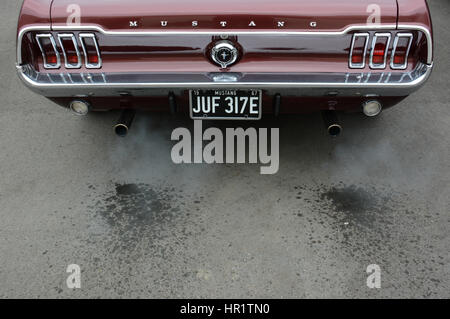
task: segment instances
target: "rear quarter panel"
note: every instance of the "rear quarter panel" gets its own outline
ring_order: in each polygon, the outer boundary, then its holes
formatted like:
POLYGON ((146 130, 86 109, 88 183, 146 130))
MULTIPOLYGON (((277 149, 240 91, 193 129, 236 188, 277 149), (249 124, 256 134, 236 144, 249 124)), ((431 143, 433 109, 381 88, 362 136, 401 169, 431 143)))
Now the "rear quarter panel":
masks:
POLYGON ((398 25, 407 24, 411 24, 418 25, 422 26, 426 28, 432 33, 432 23, 428 5, 426 0, 398 0, 398 25))
POLYGON ((24 0, 18 22, 18 32, 25 27, 31 25, 47 25, 47 26, 51 24, 51 20, 50 13, 52 0, 24 0))

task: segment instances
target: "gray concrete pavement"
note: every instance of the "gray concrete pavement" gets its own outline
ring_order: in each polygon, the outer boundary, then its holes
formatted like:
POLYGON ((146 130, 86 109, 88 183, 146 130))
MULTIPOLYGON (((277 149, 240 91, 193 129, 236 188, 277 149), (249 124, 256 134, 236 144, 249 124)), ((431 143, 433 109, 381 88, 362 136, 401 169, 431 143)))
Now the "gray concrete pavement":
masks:
POLYGON ((15 30, 20 1, 3 0, 0 4, 0 71, 0 297, 154 297, 158 298, 191 297, 450 297, 449 237, 450 223, 449 159, 450 113, 448 93, 450 52, 449 35, 450 1, 429 0, 433 15, 436 41, 435 72, 424 88, 374 121, 357 115, 343 115, 344 135, 336 141, 325 135, 319 114, 262 121, 257 125, 280 127, 280 172, 273 176, 261 176, 256 165, 173 165, 170 158, 170 134, 175 127, 192 125, 190 120, 155 114, 140 114, 129 138, 119 139, 112 134, 111 126, 118 113, 95 114, 81 119, 25 89, 15 75, 15 30), (82 268, 82 289, 70 291, 66 285, 66 266, 77 263, 82 268), (382 289, 371 290, 366 287, 366 266, 377 263, 382 268, 382 289))

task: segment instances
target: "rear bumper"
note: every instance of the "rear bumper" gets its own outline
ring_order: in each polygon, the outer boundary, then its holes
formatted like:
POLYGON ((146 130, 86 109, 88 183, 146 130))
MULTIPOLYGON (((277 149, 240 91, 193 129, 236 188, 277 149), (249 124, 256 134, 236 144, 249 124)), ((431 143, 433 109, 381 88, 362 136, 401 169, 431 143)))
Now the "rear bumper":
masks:
POLYGON ((345 96, 349 97, 374 96, 406 96, 412 93, 425 83, 432 71, 432 65, 420 63, 410 72, 381 72, 359 73, 313 73, 291 74, 225 73, 189 74, 123 73, 38 73, 29 65, 17 66, 19 77, 32 91, 47 97, 78 97, 82 96, 97 97, 118 97, 124 94, 135 96, 160 96, 172 92, 181 94, 188 89, 205 89, 222 88, 237 89, 242 88, 263 89, 266 94, 274 94, 278 93, 294 96, 345 96))

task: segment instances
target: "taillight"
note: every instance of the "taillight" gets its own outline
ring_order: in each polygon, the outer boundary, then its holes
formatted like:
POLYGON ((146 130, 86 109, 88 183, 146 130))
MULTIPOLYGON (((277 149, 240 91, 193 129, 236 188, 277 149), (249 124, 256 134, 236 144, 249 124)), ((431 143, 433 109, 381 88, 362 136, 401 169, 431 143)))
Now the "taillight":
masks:
POLYGON ((85 58, 86 68, 94 69, 95 68, 101 68, 102 64, 99 47, 96 38, 94 34, 80 34, 79 36, 85 58))
POLYGON ((59 34, 58 37, 60 45, 64 55, 65 61, 65 67, 70 69, 81 68, 81 59, 80 54, 75 36, 72 34, 59 34))
POLYGON ((350 68, 359 68, 361 69, 365 67, 365 63, 367 50, 369 39, 369 33, 358 33, 354 34, 351 47, 350 54, 350 59, 349 64, 350 68))
POLYGON ((396 35, 394 42, 393 49, 391 60, 391 69, 406 69, 408 64, 408 58, 413 38, 413 35, 409 33, 400 33, 396 35))
POLYGON ((391 33, 378 33, 374 35, 372 43, 372 48, 370 58, 370 68, 375 69, 382 69, 386 68, 387 55, 388 53, 391 37, 391 33))
POLYGON ((44 64, 44 68, 49 69, 58 69, 61 65, 59 52, 58 52, 55 41, 52 34, 36 34, 36 40, 42 54, 44 64))

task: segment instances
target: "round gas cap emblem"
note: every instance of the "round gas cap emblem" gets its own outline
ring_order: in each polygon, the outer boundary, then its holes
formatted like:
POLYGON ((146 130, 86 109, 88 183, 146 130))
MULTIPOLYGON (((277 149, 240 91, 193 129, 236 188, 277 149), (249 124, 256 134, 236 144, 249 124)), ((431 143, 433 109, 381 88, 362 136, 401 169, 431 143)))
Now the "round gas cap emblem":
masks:
POLYGON ((236 62, 238 58, 238 49, 231 43, 227 41, 223 41, 218 43, 212 48, 211 53, 211 57, 213 61, 217 64, 221 66, 221 68, 226 68, 236 62))

